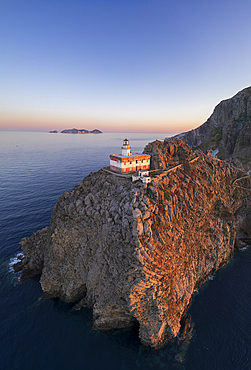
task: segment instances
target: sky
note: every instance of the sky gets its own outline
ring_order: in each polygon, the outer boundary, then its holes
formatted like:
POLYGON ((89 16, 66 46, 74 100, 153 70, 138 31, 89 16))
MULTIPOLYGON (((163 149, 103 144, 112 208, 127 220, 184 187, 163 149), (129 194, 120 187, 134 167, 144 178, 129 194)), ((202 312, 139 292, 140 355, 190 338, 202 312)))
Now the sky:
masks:
POLYGON ((97 128, 105 132, 180 132, 189 130, 203 124, 220 101, 231 97, 244 88, 251 85, 251 43, 250 0, 103 0, 0 0, 0 130, 61 130, 66 128, 91 129, 97 128))

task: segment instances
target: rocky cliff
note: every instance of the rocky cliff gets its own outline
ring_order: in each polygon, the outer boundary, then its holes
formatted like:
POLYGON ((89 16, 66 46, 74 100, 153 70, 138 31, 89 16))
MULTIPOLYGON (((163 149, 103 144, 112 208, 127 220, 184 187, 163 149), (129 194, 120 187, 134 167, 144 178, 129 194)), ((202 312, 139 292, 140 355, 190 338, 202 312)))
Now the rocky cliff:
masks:
POLYGON ((251 86, 237 93, 237 94, 230 99, 224 100, 217 105, 214 110, 213 113, 205 123, 197 128, 188 132, 178 135, 179 138, 181 138, 193 148, 199 148, 205 152, 208 150, 214 151, 218 158, 230 161, 236 164, 237 163, 236 159, 242 163, 246 170, 251 170, 251 86))
POLYGON ((220 160, 205 155, 201 152, 193 153, 189 147, 178 138, 148 144, 146 150, 151 153, 162 170, 151 174, 152 182, 144 186, 140 181, 132 183, 130 178, 111 174, 103 170, 90 174, 70 192, 60 196, 52 214, 50 225, 32 236, 21 241, 24 257, 17 267, 21 272, 21 280, 40 274, 40 282, 46 298, 58 297, 66 302, 76 302, 79 307, 87 306, 93 308, 93 328, 98 330, 131 326, 135 322, 139 322, 139 335, 143 344, 158 348, 179 333, 181 321, 187 310, 194 292, 210 275, 228 262, 233 255, 236 232, 247 235, 249 231, 244 214, 249 210, 250 183, 246 173, 220 160), (166 156, 173 157, 174 168, 167 168, 166 156), (178 158, 182 151, 182 163, 178 158), (242 209, 245 200, 246 209, 242 209))
POLYGON ((143 153, 151 155, 151 170, 160 169, 165 169, 171 166, 174 166, 186 162, 190 160, 194 157, 194 153, 188 145, 184 145, 184 141, 181 140, 175 137, 163 141, 157 140, 153 142, 148 144, 144 149, 143 153))

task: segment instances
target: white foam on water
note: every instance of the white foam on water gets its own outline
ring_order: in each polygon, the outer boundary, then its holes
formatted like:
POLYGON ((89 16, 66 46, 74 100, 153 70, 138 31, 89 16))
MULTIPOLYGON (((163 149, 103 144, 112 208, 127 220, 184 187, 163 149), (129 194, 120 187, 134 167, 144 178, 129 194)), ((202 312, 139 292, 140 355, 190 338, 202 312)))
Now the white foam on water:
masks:
POLYGON ((19 262, 21 261, 22 257, 24 257, 23 253, 17 253, 16 256, 10 259, 9 267, 9 271, 14 272, 14 270, 13 265, 14 265, 19 262))

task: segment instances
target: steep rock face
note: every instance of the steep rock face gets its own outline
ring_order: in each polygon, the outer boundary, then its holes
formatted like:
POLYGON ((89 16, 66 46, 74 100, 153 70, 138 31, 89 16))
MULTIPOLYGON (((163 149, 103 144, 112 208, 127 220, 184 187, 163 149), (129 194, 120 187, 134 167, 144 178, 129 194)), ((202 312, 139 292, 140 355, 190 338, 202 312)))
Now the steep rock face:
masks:
MULTIPOLYGON (((245 219, 244 212, 240 212, 243 201, 250 195, 250 186, 245 183, 245 187, 238 183, 247 174, 222 161, 200 153, 188 161, 190 171, 186 171, 184 163, 153 177, 151 183, 146 186, 139 182, 133 184, 130 179, 110 174, 102 170, 92 173, 71 191, 60 197, 53 211, 50 226, 21 241, 23 253, 21 280, 41 273, 40 282, 46 297, 58 297, 67 302, 78 302, 79 307, 88 306, 93 308, 93 329, 106 329, 128 327, 138 320, 140 338, 143 344, 158 348, 179 333, 181 320, 189 305, 194 291, 214 272, 229 261, 233 254, 237 226, 244 231, 245 227, 245 219), (238 226, 235 213, 240 211, 238 226), (237 178, 237 186, 232 184, 237 178)), ((151 145, 161 154, 155 156, 156 163, 162 163, 164 168, 166 163, 162 153, 169 151, 174 142, 181 144, 179 140, 172 140, 151 145)), ((191 155, 190 149, 183 142, 183 151, 191 155)))
POLYGON ((188 145, 184 145, 183 141, 176 137, 172 137, 163 141, 157 140, 153 142, 148 144, 144 149, 143 153, 151 155, 151 170, 158 169, 164 169, 170 166, 177 165, 185 160, 189 160, 193 157, 193 153, 191 149, 188 145))
POLYGON ((195 129, 177 136, 194 148, 198 147, 205 152, 208 150, 216 151, 218 158, 226 160, 237 159, 241 161, 246 170, 251 170, 251 87, 249 87, 239 92, 233 97, 219 103, 215 108, 213 113, 204 124, 195 129))

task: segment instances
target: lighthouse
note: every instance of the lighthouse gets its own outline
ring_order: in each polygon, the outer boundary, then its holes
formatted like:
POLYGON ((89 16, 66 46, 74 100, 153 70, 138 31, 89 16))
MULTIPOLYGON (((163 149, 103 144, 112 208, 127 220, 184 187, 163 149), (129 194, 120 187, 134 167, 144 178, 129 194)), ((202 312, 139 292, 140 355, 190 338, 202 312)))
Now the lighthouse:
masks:
POLYGON ((122 154, 111 154, 110 157, 110 170, 120 173, 128 173, 137 171, 142 170, 149 170, 150 168, 150 158, 151 156, 147 154, 137 153, 133 153, 131 152, 131 148, 129 144, 129 140, 127 138, 123 140, 123 144, 121 148, 122 150, 122 154))
POLYGON ((129 144, 129 140, 127 138, 123 140, 123 146, 121 147, 122 151, 122 155, 125 156, 130 156, 131 154, 131 148, 129 144))

